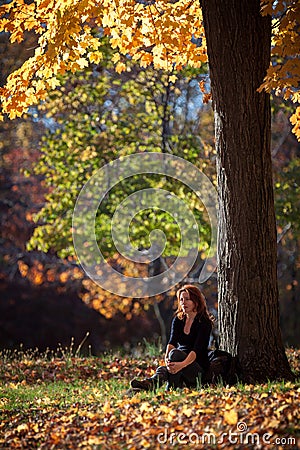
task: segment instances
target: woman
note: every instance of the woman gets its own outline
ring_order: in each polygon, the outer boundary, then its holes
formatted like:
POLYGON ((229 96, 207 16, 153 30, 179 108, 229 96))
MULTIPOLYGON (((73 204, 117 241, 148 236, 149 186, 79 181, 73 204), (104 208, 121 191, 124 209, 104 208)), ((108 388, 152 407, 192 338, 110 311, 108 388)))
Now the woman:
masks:
POLYGON ((187 284, 180 288, 176 293, 178 304, 172 323, 170 336, 165 355, 165 366, 160 366, 152 377, 141 380, 134 379, 130 382, 132 390, 151 390, 167 382, 167 389, 172 387, 173 389, 184 386, 191 387, 197 387, 197 380, 200 380, 209 365, 208 356, 208 346, 213 323, 213 319, 208 312, 206 302, 204 297, 200 290, 195 286, 187 284))

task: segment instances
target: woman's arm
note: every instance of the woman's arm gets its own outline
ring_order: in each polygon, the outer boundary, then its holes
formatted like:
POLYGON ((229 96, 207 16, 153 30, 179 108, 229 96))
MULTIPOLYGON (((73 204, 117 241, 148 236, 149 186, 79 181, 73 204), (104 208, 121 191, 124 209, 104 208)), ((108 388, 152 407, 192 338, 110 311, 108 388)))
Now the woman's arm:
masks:
POLYGON ((168 357, 169 353, 172 349, 176 348, 178 340, 178 320, 175 316, 172 321, 170 335, 168 343, 166 348, 165 357, 165 364, 168 365, 168 357))
POLYGON ((175 346, 171 344, 167 344, 167 346, 165 354, 165 364, 168 365, 168 355, 171 350, 175 348, 175 346))
POLYGON ((168 362, 167 367, 168 371, 173 374, 175 374, 187 366, 193 363, 196 359, 196 353, 193 351, 191 351, 183 361, 177 362, 168 362))

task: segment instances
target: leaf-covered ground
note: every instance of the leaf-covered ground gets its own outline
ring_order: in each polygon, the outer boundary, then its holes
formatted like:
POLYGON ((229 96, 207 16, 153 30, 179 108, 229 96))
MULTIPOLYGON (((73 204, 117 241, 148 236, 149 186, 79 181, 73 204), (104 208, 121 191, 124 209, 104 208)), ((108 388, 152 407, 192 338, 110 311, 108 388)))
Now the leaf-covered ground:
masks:
MULTIPOLYGON (((82 358, 66 355, 60 358, 17 353, 8 355, 3 352, 0 364, 0 409, 1 413, 0 436, 0 449, 7 449, 161 449, 168 448, 243 449, 248 448, 293 449, 300 448, 299 413, 300 381, 293 383, 270 383, 263 385, 239 385, 232 387, 220 386, 168 392, 161 388, 155 393, 128 394, 129 380, 134 377, 150 376, 161 361, 152 356, 138 358, 107 355, 101 358, 82 358)), ((299 359, 300 351, 289 349, 287 353, 294 371, 299 377, 300 369, 299 359)))

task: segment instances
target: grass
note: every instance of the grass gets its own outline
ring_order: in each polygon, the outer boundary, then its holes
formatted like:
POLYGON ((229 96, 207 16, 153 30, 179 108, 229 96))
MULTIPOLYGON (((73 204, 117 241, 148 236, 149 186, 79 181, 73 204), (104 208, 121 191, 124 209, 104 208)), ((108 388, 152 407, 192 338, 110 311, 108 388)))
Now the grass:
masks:
MULTIPOLYGON (((248 385, 240 383, 233 387, 218 385, 204 388, 200 386, 194 390, 185 389, 166 393, 162 387, 155 392, 127 393, 130 378, 149 376, 162 361, 159 346, 153 348, 148 343, 138 348, 138 355, 124 355, 120 352, 104 354, 100 357, 80 357, 78 352, 73 349, 58 349, 57 353, 47 352, 41 356, 37 351, 2 352, 0 366, 0 449, 7 449, 72 449, 83 448, 93 450, 111 448, 130 449, 183 448, 180 432, 184 438, 184 448, 256 448, 245 445, 244 436, 238 426, 244 424, 251 439, 260 438, 259 448, 299 448, 300 441, 299 428, 300 380, 293 383, 271 382, 261 385, 248 385), (211 433, 216 441, 203 444, 204 433, 211 433), (231 433, 237 433, 239 442, 232 443, 231 433), (271 436, 272 443, 262 442, 266 434, 271 436)), ((299 351, 290 349, 287 354, 293 369, 299 373, 299 351)))

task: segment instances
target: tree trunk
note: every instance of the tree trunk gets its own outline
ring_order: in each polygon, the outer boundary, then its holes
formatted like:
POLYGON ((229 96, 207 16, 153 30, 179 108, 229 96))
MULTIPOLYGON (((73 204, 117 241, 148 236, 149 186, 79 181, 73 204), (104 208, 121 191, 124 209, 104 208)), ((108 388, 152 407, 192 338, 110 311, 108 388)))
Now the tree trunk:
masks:
POLYGON ((260 382, 283 377, 290 379, 292 375, 283 347, 279 323, 279 310, 276 265, 276 228, 274 206, 270 144, 270 100, 266 93, 258 93, 257 89, 262 82, 270 61, 271 18, 260 16, 260 0, 202 0, 202 6, 208 53, 215 118, 219 207, 218 258, 219 319, 220 347, 237 356, 241 366, 242 379, 247 382, 260 382))

